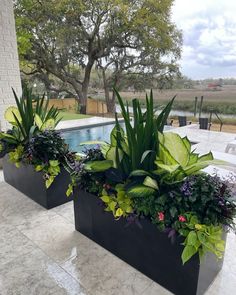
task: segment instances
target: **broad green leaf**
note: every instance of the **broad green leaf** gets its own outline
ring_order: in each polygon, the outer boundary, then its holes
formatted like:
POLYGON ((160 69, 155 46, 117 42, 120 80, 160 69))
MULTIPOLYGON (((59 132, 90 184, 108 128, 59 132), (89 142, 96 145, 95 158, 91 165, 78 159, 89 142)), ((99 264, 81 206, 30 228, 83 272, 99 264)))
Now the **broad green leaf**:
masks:
POLYGON ((87 162, 85 165, 85 169, 92 172, 102 172, 107 170, 113 166, 113 161, 109 160, 104 160, 102 161, 95 161, 87 162))
POLYGON ((164 135, 164 145, 171 155, 181 166, 185 167, 187 164, 189 160, 189 152, 182 138, 177 134, 170 132, 166 132, 164 135))
POLYGON ((220 242, 216 243, 216 245, 215 245, 218 250, 222 252, 226 251, 225 250, 225 244, 223 240, 220 242))
POLYGON ((144 181, 143 183, 144 185, 157 190, 159 189, 157 182, 157 181, 149 176, 147 176, 144 181))
POLYGON ((79 144, 82 146, 85 145, 108 145, 108 143, 104 141, 86 141, 79 144))
POLYGON ((143 162, 150 153, 154 153, 154 151, 152 150, 148 150, 144 152, 141 158, 141 163, 143 163, 143 162))
MULTIPOLYGON (((116 157, 116 147, 112 147, 112 145, 107 152, 106 155, 105 159, 106 158, 108 160, 112 161, 114 165, 114 168, 117 168, 116 157)), ((119 148, 118 151, 120 161, 121 161, 123 157, 123 153, 119 148)))
POLYGON ((115 208, 117 204, 118 203, 114 201, 110 201, 108 204, 108 208, 113 212, 114 212, 115 208))
POLYGON ((203 155, 198 158, 198 161, 201 162, 210 161, 214 159, 213 156, 214 155, 210 152, 207 154, 203 155))
POLYGON ((178 165, 167 165, 159 163, 157 162, 159 161, 154 162, 156 163, 158 167, 170 173, 172 173, 176 171, 180 166, 181 165, 176 164, 178 165))
POLYGON ((55 167, 59 166, 59 161, 57 160, 50 160, 49 162, 50 166, 55 167))
POLYGON ((189 159, 188 166, 192 165, 196 163, 197 163, 198 159, 198 154, 192 153, 191 153, 189 157, 189 159))
POLYGON ((142 185, 138 185, 136 186, 135 186, 131 188, 127 191, 127 195, 131 197, 142 197, 144 198, 154 194, 155 192, 156 191, 152 188, 142 185))
POLYGON ((16 138, 12 135, 7 133, 1 132, 0 133, 0 138, 2 139, 6 139, 8 142, 8 139, 12 140, 14 143, 16 140, 16 138))
POLYGON ((184 248, 184 249, 181 256, 182 260, 182 263, 185 264, 193 255, 197 253, 197 249, 194 246, 190 245, 186 245, 184 248))
POLYGON ((186 147, 190 154, 191 148, 191 144, 188 138, 186 137, 188 136, 185 137, 182 139, 184 144, 185 144, 186 147))
POLYGON ((47 190, 52 184, 55 178, 54 176, 50 176, 46 181, 45 185, 46 183, 46 185, 47 190))
POLYGON ((121 130, 118 131, 116 125, 111 132, 110 136, 110 140, 111 144, 113 147, 117 146, 117 140, 118 132, 119 134, 121 137, 122 138, 124 139, 125 134, 123 129, 120 127, 119 129, 121 130))
POLYGON ((194 246, 195 248, 195 244, 196 246, 198 240, 197 233, 194 231, 190 231, 187 237, 187 244, 190 245, 194 246))
POLYGON ((66 196, 69 197, 73 192, 73 185, 71 184, 69 184, 66 192, 66 196))
POLYGON ((109 196, 105 195, 101 197, 100 197, 103 202, 105 203, 109 203, 111 198, 109 196))
POLYGON ((122 209, 120 208, 118 208, 115 213, 115 217, 121 217, 123 214, 124 213, 122 209))
POLYGON ((49 119, 45 122, 43 123, 40 129, 43 130, 50 130, 55 128, 55 120, 51 118, 52 119, 49 119))
POLYGON ((43 170, 43 166, 42 165, 38 165, 36 166, 35 167, 35 171, 38 172, 43 170))
POLYGON ((160 144, 159 147, 159 157, 158 155, 157 160, 161 161, 162 162, 164 163, 162 164, 171 165, 175 165, 179 164, 167 149, 164 145, 160 144))
POLYGON ((131 172, 130 177, 135 176, 150 176, 150 173, 144 170, 135 170, 131 172))
POLYGON ((203 169, 212 164, 214 163, 211 161, 205 161, 203 162, 198 162, 192 165, 188 166, 185 168, 183 168, 184 172, 185 172, 186 176, 195 174, 199 171, 203 169))
POLYGON ((18 118, 19 121, 21 121, 21 116, 19 111, 17 107, 11 106, 12 107, 8 107, 5 112, 4 115, 5 120, 9 122, 10 123, 16 123, 16 121, 14 115, 18 118))
POLYGON ((40 130, 43 124, 43 121, 42 120, 38 114, 35 114, 35 115, 34 119, 35 123, 40 130))

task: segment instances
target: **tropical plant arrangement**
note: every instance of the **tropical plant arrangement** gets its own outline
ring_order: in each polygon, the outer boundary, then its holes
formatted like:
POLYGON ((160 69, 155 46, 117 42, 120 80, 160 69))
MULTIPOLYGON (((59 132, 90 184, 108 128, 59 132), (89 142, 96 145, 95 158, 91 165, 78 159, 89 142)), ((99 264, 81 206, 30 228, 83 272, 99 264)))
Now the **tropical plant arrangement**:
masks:
POLYGON ((4 157, 7 153, 10 162, 19 168, 23 164, 33 165, 36 171, 42 171, 44 175, 46 188, 49 188, 55 178, 60 172, 62 166, 69 162, 74 160, 74 154, 69 151, 67 145, 58 132, 54 130, 55 126, 60 122, 59 111, 54 107, 48 108, 49 101, 44 97, 33 99, 32 90, 25 87, 21 98, 18 98, 14 90, 13 90, 16 106, 9 107, 5 112, 5 118, 12 127, 6 132, 0 132, 0 157, 4 157))
POLYGON ((90 148, 85 151, 85 156, 71 166, 72 182, 68 191, 68 196, 75 187, 93 194, 100 200, 105 211, 110 212, 116 220, 125 219, 129 222, 145 218, 157 226, 157 230, 164 231, 172 241, 177 237, 182 237, 183 249, 181 258, 184 265, 196 253, 202 258, 208 251, 214 253, 218 258, 222 258, 224 251, 225 243, 222 237, 224 231, 228 229, 235 230, 233 218, 236 214, 236 205, 233 199, 235 193, 227 181, 222 181, 217 175, 211 176, 201 171, 210 164, 218 162, 214 160, 211 152, 201 156, 191 150, 191 144, 189 140, 171 132, 162 132, 175 98, 170 101, 160 114, 156 117, 153 105, 153 96, 151 91, 150 97, 146 96, 146 111, 142 112, 139 102, 134 98, 132 105, 132 118, 128 108, 124 104, 118 92, 116 93, 125 123, 125 131, 118 120, 110 136, 110 143, 102 142, 92 142, 83 144, 99 144, 97 148, 90 148))

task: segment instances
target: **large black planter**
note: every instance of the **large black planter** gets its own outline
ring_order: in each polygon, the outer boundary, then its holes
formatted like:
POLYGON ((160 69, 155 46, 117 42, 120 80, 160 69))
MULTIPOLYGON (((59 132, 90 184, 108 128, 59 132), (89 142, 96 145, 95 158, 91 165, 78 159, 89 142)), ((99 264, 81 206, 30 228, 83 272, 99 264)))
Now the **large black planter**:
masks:
POLYGON ((61 169, 61 173, 57 176, 51 186, 47 190, 45 186, 45 181, 43 178, 43 172, 35 172, 33 165, 25 165, 21 164, 20 168, 15 167, 15 165, 9 162, 7 155, 3 159, 3 171, 5 182, 6 182, 29 197, 36 202, 45 208, 50 209, 63 204, 67 202, 72 200, 72 198, 66 196, 66 191, 70 182, 70 176, 68 172, 63 168, 61 169))
POLYGON ((200 265, 198 255, 196 255, 184 265, 182 265, 181 256, 183 248, 181 244, 182 238, 177 239, 173 245, 165 233, 161 233, 149 220, 145 219, 140 220, 141 227, 134 223, 128 225, 126 219, 114 220, 113 215, 105 211, 99 204, 99 199, 95 196, 80 190, 74 197, 75 226, 77 230, 114 254, 156 282, 177 295, 198 295, 203 294, 212 282, 222 267, 223 260, 217 260, 214 255, 209 253, 200 265))

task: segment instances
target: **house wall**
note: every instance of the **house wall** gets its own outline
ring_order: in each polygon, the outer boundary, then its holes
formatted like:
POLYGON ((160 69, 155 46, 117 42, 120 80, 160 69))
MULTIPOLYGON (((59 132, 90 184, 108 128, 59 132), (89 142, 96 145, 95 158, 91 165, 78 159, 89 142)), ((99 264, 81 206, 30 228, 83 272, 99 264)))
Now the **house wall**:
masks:
POLYGON ((17 94, 20 95, 21 93, 21 86, 18 55, 17 48, 16 36, 14 15, 13 10, 13 5, 12 0, 0 0, 0 124, 1 124, 0 128, 4 131, 7 127, 7 123, 4 119, 4 115, 5 109, 9 106, 14 104, 14 99, 13 94, 11 88, 14 88, 17 94))

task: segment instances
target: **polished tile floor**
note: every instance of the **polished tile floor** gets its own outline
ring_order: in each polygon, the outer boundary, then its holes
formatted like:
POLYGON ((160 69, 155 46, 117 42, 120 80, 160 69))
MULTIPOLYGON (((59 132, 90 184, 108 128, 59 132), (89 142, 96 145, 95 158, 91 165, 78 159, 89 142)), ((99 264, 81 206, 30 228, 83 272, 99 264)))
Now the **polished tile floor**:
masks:
MULTIPOLYGON (((74 230, 73 203, 71 202, 51 210, 47 211, 4 182, 0 182, 0 295, 59 295, 63 294, 74 295, 164 295, 172 294, 163 288, 87 238, 74 230)), ((225 259, 223 269, 206 294, 213 295, 230 295, 235 294, 236 286, 236 238, 233 234, 229 234, 227 244, 225 259)))

